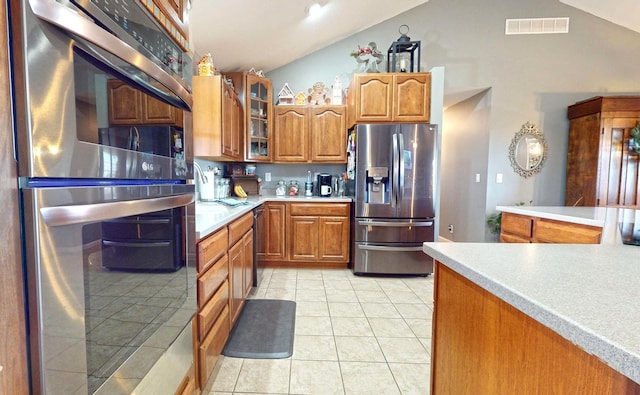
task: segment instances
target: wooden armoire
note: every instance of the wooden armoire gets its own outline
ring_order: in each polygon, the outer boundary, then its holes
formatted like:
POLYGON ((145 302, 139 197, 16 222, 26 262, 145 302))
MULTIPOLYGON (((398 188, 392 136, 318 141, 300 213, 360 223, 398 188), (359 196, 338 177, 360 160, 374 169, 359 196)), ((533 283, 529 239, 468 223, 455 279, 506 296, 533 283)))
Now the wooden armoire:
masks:
POLYGON ((630 131, 640 119, 640 96, 599 96, 568 106, 569 130, 566 181, 565 206, 640 206, 639 162, 640 155, 629 150, 630 131))

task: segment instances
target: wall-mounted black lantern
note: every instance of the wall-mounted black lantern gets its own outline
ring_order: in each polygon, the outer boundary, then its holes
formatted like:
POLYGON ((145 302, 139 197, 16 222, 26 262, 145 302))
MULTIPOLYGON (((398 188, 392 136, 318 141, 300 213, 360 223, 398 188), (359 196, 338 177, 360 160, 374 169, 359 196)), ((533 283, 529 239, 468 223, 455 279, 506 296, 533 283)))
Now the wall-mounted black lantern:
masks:
POLYGON ((387 72, 419 72, 420 66, 420 51, 421 41, 411 41, 407 34, 410 28, 406 25, 401 25, 399 29, 401 36, 395 41, 391 45, 388 51, 387 62, 387 72))

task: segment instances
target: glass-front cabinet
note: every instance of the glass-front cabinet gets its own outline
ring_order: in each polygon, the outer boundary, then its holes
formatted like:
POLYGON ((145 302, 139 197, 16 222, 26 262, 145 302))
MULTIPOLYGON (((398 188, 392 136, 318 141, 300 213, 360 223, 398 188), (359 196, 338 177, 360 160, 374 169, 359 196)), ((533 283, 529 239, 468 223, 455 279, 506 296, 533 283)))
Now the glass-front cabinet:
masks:
POLYGON ((241 73, 231 73, 228 75, 233 81, 236 91, 242 98, 245 110, 245 161, 256 162, 270 162, 272 159, 272 133, 273 101, 272 84, 270 79, 261 76, 252 72, 243 72, 241 73))

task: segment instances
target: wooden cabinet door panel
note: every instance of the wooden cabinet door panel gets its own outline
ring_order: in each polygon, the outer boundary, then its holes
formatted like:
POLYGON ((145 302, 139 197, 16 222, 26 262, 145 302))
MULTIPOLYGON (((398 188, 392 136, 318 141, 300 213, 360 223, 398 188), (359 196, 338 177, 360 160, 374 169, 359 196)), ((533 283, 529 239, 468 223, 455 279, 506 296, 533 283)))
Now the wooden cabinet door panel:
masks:
POLYGON ((230 157, 234 157, 234 148, 233 125, 234 101, 232 95, 228 86, 224 86, 222 94, 222 103, 221 134, 222 154, 230 157))
POLYGON ((244 251, 243 274, 243 286, 244 288, 243 297, 246 298, 250 292, 253 285, 253 270, 254 260, 253 237, 254 237, 252 228, 245 235, 242 240, 244 251))
POLYGON ((163 102, 145 94, 142 94, 143 104, 143 123, 148 124, 176 124, 176 117, 177 109, 176 111, 170 106, 163 102))
POLYGON ((141 92, 126 84, 118 80, 108 80, 109 125, 139 125, 143 123, 142 106, 142 99, 141 92))
POLYGON ((358 91, 355 93, 356 101, 356 120, 360 122, 365 122, 369 121, 378 122, 392 121, 392 107, 391 105, 393 96, 392 89, 393 78, 391 74, 365 74, 357 76, 358 80, 355 87, 358 91))
POLYGON ((581 206, 598 206, 598 172, 600 160, 599 154, 601 141, 600 114, 593 114, 588 116, 574 119, 570 121, 568 144, 567 167, 565 205, 572 206, 577 204, 581 206))
POLYGON ((404 73, 394 75, 393 110, 392 119, 397 122, 429 122, 430 110, 430 97, 431 93, 430 80, 430 74, 426 73, 404 73))
POLYGON ((310 123, 311 151, 310 160, 313 162, 346 162, 347 158, 346 153, 347 135, 345 106, 322 106, 320 107, 311 107, 310 112, 310 123))
POLYGON ((229 274, 230 294, 229 299, 230 311, 231 329, 240 311, 243 299, 244 292, 243 281, 243 269, 244 247, 242 242, 239 242, 230 248, 228 253, 229 257, 229 274))
POLYGON ((306 107, 277 106, 275 113, 275 147, 274 160, 277 162, 304 162, 308 160, 309 125, 306 107))
POLYGON ((350 219, 347 217, 321 217, 319 224, 319 259, 324 260, 322 259, 347 262, 349 258, 349 239, 350 219))
POLYGON ((528 239, 532 237, 533 227, 533 218, 526 216, 509 213, 503 213, 501 223, 501 233, 517 236, 528 239))
POLYGON ((600 241, 602 230, 601 228, 577 224, 570 224, 558 221, 543 219, 538 219, 535 223, 533 242, 550 243, 592 244, 598 244, 600 241))
POLYGON ((285 203, 270 203, 265 204, 264 210, 265 230, 265 236, 264 254, 265 260, 275 260, 277 261, 286 259, 285 238, 285 203))
POLYGON ((319 245, 318 241, 319 223, 319 217, 303 216, 290 216, 289 237, 289 241, 290 251, 289 256, 291 261, 314 261, 318 259, 319 255, 319 245))

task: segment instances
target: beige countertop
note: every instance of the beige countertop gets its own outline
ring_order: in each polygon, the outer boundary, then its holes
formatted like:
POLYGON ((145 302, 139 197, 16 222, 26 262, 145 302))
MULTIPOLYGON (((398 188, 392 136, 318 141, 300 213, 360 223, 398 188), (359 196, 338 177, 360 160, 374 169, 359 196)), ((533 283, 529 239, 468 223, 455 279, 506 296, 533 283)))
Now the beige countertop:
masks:
POLYGON ((603 227, 603 240, 601 244, 588 245, 508 243, 424 243, 424 252, 440 262, 556 332, 587 352, 596 356, 620 373, 640 384, 640 263, 640 247, 621 244, 618 222, 640 220, 640 210, 612 208, 528 207, 497 207, 501 211, 580 223, 586 220, 591 225, 603 227))
POLYGON ((310 197, 298 196, 294 197, 288 196, 282 197, 278 197, 274 195, 265 195, 261 196, 250 196, 245 199, 236 199, 246 203, 232 207, 216 202, 208 202, 196 201, 196 208, 195 222, 196 232, 196 240, 203 238, 258 206, 268 201, 289 202, 317 202, 321 203, 340 202, 350 202, 353 200, 348 197, 320 197, 316 196, 310 197))

